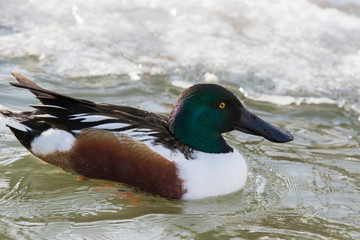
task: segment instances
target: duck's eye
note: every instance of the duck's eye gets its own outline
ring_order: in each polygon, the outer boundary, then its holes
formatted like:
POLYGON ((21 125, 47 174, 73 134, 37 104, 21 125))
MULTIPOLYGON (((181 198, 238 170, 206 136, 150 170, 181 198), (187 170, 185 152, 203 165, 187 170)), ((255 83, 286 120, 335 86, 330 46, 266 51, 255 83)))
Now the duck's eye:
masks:
POLYGON ((221 109, 225 108, 225 103, 223 102, 222 101, 219 105, 220 110, 221 109))

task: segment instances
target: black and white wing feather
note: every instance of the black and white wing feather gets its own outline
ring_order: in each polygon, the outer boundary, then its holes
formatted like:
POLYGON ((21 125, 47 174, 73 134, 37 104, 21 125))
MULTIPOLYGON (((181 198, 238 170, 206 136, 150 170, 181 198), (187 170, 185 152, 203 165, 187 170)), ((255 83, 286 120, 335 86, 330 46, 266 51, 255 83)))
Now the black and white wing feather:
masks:
POLYGON ((37 105, 31 106, 37 109, 34 113, 33 118, 46 123, 56 128, 62 129, 74 134, 86 128, 93 128, 119 132, 123 132, 139 139, 143 140, 152 139, 155 144, 161 144, 170 149, 177 149, 184 153, 186 156, 190 156, 191 150, 175 138, 170 132, 168 128, 168 118, 154 113, 131 107, 108 104, 97 103, 82 99, 74 98, 45 89, 39 86, 25 77, 17 73, 11 73, 18 81, 18 83, 12 82, 11 85, 30 90, 40 101, 43 105, 37 105))

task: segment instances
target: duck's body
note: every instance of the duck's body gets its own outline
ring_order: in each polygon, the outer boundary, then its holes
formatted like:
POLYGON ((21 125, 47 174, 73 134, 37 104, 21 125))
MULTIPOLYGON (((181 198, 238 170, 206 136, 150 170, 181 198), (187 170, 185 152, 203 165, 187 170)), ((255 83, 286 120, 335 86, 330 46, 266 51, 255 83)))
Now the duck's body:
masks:
POLYGON ((280 130, 272 125, 267 125, 261 120, 248 112, 231 92, 217 85, 209 84, 196 85, 185 91, 177 100, 169 118, 153 113, 130 107, 96 103, 63 95, 41 88, 20 74, 12 73, 19 82, 11 85, 28 89, 40 100, 43 105, 33 106, 37 111, 16 113, 4 110, 0 112, 7 125, 23 145, 36 156, 47 162, 84 176, 122 182, 138 187, 151 193, 170 198, 195 199, 226 194, 239 190, 245 185, 247 173, 246 163, 241 154, 229 146, 221 136, 221 133, 236 129, 244 132, 263 136, 271 141, 284 142, 292 140, 291 134, 280 130), (260 131, 265 126, 264 133, 260 131))

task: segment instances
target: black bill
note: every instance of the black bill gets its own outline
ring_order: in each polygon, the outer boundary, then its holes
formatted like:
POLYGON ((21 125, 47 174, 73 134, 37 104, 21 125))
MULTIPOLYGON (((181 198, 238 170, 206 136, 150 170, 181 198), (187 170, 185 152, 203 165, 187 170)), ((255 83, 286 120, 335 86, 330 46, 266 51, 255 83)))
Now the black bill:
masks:
POLYGON ((276 126, 268 123, 263 120, 250 112, 243 106, 240 110, 241 114, 240 115, 240 119, 233 124, 234 129, 245 133, 254 135, 261 136, 270 141, 279 143, 283 143, 291 141, 294 139, 293 135, 288 131, 282 130, 276 126))

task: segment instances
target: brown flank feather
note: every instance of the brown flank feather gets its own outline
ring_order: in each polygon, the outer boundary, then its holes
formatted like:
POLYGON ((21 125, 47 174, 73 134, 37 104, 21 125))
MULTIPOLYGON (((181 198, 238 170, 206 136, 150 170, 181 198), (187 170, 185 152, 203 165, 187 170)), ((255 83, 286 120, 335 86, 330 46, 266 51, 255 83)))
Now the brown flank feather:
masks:
POLYGON ((123 134, 115 134, 108 131, 92 129, 85 129, 76 135, 76 140, 72 148, 69 152, 58 152, 43 156, 37 156, 45 161, 61 167, 65 170, 72 171, 81 175, 94 178, 111 180, 121 182, 138 187, 151 193, 157 194, 169 198, 180 199, 185 192, 182 185, 183 180, 178 177, 175 163, 170 161, 153 151, 143 143, 133 139, 123 134))

